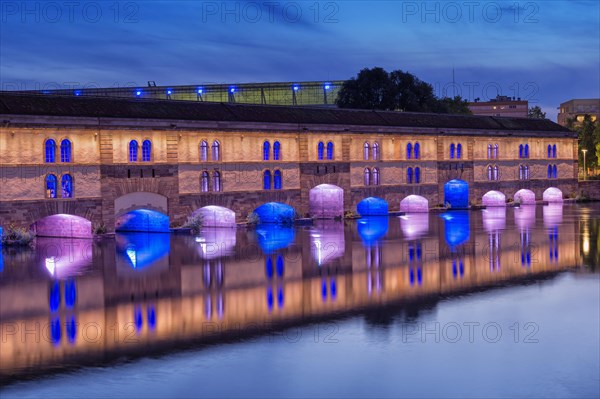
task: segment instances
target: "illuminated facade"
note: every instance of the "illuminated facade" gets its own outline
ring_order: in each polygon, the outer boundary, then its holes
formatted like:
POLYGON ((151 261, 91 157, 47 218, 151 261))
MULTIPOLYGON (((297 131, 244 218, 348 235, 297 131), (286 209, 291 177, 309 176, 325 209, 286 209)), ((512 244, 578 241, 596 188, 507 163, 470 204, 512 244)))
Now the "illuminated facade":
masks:
MULTIPOLYGON (((512 200, 519 189, 530 190, 527 200, 540 201, 545 190, 554 186, 565 198, 578 194, 577 167, 577 140, 574 133, 548 120, 523 119, 313 108, 206 103, 178 101, 3 94, 0 103, 0 154, 3 185, 0 195, 0 225, 46 226, 41 220, 52 215, 64 214, 78 217, 111 231, 118 227, 163 231, 180 224, 202 207, 216 206, 233 210, 237 221, 245 220, 247 215, 265 203, 273 202, 290 205, 300 217, 339 217, 349 212, 356 213, 358 203, 369 196, 386 200, 390 211, 398 211, 402 200, 410 196, 423 197, 412 201, 420 208, 448 204, 458 207, 481 203, 483 195, 494 189, 512 200), (451 181, 464 182, 457 197, 447 201, 446 184, 451 181)), ((75 230, 76 220, 66 220, 53 236, 61 236, 75 230)))
POLYGON ((468 106, 473 115, 479 115, 501 117, 528 117, 528 101, 526 100, 517 99, 506 96, 497 96, 497 98, 482 102, 478 101, 468 103, 468 106))
POLYGON ((560 104, 557 119, 558 123, 563 126, 566 126, 571 119, 575 125, 580 124, 588 114, 594 123, 600 116, 600 99, 573 99, 560 104))

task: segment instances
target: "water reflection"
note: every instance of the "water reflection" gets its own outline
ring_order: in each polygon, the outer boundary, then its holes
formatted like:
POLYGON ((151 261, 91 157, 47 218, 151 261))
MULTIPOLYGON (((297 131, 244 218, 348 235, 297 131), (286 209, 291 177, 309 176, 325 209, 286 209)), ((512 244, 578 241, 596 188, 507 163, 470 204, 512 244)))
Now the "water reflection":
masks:
POLYGON ((369 217, 350 222, 318 221, 312 227, 296 228, 274 225, 259 225, 254 232, 243 229, 203 229, 197 237, 139 233, 117 234, 114 241, 92 241, 67 264, 58 263, 51 274, 43 261, 56 245, 72 247, 77 240, 40 241, 43 245, 28 252, 4 252, 5 267, 0 277, 0 319, 4 329, 11 323, 38 323, 46 328, 48 339, 29 343, 9 335, 0 354, 0 370, 3 375, 15 375, 75 362, 82 357, 103 361, 136 353, 152 353, 154 348, 200 342, 251 324, 254 331, 270 326, 304 322, 314 317, 332 317, 362 309, 380 310, 382 304, 412 303, 418 308, 421 301, 468 291, 478 291, 484 287, 579 266, 579 241, 577 207, 541 209, 544 229, 536 228, 536 206, 516 208, 489 209, 484 212, 450 211, 440 215, 412 214, 398 218, 369 217), (92 332, 90 325, 101 329, 104 338, 92 342, 83 336, 92 332))
POLYGON ((39 265, 45 268, 50 276, 55 279, 64 279, 84 273, 86 268, 90 267, 92 263, 92 255, 93 241, 86 239, 75 239, 44 237, 36 237, 37 254, 39 261, 39 265))

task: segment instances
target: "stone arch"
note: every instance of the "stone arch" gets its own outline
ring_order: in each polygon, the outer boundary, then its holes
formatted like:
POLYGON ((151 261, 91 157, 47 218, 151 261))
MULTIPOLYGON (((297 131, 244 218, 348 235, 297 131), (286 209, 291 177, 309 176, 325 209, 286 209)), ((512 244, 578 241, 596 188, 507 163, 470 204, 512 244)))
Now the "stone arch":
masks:
POLYGON ((116 198, 115 201, 115 216, 120 216, 134 210, 145 209, 159 212, 168 215, 168 197, 156 193, 139 191, 126 194, 116 198))
POLYGON ((214 205, 209 205, 197 209, 192 213, 192 217, 198 216, 202 217, 202 227, 236 227, 235 215, 234 211, 228 208, 214 205))
POLYGON ((344 212, 344 193, 342 188, 338 186, 330 184, 321 184, 312 188, 309 193, 309 207, 311 216, 322 219, 342 217, 344 212))
POLYGON ((525 205, 530 204, 535 204, 535 195, 533 191, 526 189, 519 189, 514 195, 514 202, 518 202, 525 205))
POLYGON ((359 202, 357 205, 357 213, 361 216, 387 216, 389 212, 388 207, 388 202, 381 198, 375 197, 367 197, 359 202))
POLYGON ((92 238, 92 228, 91 221, 85 218, 79 216, 68 214, 56 214, 52 215, 49 215, 35 221, 31 226, 31 228, 37 236, 46 237, 81 238, 92 238))
POLYGON ((563 194, 561 190, 555 187, 550 187, 543 192, 543 201, 546 201, 550 203, 562 203, 563 201, 563 194))
POLYGON ((501 206, 506 206, 506 195, 501 192, 492 190, 484 194, 482 198, 482 205, 492 207, 501 206))

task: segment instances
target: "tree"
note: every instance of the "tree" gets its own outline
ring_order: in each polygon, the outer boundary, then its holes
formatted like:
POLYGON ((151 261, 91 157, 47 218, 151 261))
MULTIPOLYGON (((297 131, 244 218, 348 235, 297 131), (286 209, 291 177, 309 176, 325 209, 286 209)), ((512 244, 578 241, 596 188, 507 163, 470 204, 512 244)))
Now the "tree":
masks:
POLYGON ((345 82, 338 93, 336 104, 341 108, 354 108, 388 110, 394 110, 412 112, 462 113, 470 113, 467 102, 460 97, 438 99, 433 92, 433 88, 430 84, 407 72, 396 70, 389 73, 382 68, 377 67, 370 69, 366 68, 361 70, 356 77, 345 82))
POLYGON ((546 117, 546 113, 542 111, 542 109, 538 106, 533 106, 535 107, 530 107, 528 111, 528 117, 530 118, 545 119, 546 117))
POLYGON ((590 115, 585 115, 583 121, 576 124, 571 120, 566 124, 578 133, 579 151, 579 162, 583 167, 583 155, 582 150, 587 150, 586 157, 586 166, 589 167, 598 165, 598 155, 596 151, 596 145, 600 143, 600 121, 593 122, 590 115))

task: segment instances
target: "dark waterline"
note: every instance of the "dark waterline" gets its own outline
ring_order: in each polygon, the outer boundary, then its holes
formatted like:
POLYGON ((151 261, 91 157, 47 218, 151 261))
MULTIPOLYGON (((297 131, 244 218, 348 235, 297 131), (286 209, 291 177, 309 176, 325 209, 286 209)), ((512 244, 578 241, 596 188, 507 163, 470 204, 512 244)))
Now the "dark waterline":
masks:
POLYGON ((598 234, 600 206, 567 206, 466 212, 410 217, 361 220, 345 224, 330 222, 294 229, 262 227, 255 231, 206 230, 198 237, 138 234, 119 235, 115 241, 69 244, 69 261, 62 264, 59 256, 47 263, 51 251, 66 246, 51 239, 39 242, 35 252, 17 253, 4 250, 0 281, 2 328, 1 367, 3 384, 2 397, 38 396, 57 397, 174 397, 280 397, 316 396, 337 397, 600 397, 600 281, 598 277, 598 234), (38 343, 34 332, 22 337, 24 325, 31 329, 36 322, 42 326, 38 343), (104 332, 102 340, 91 337, 92 325, 104 332))

